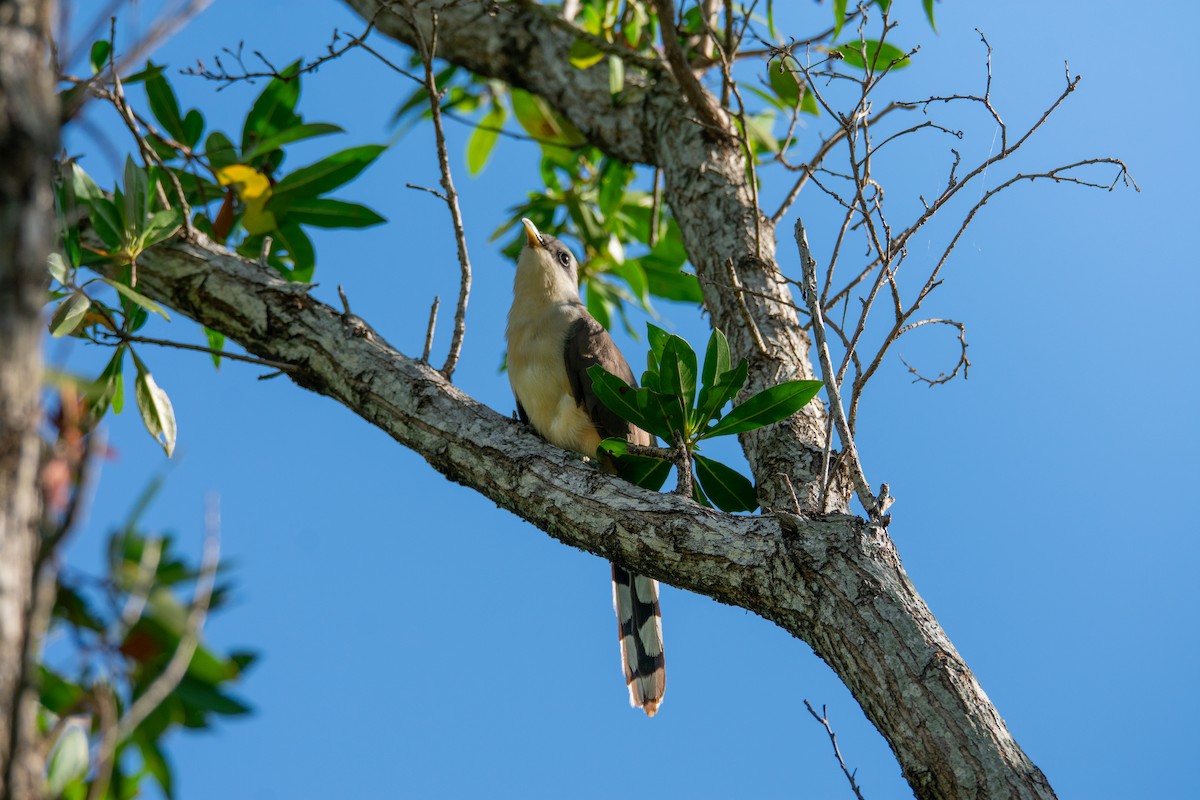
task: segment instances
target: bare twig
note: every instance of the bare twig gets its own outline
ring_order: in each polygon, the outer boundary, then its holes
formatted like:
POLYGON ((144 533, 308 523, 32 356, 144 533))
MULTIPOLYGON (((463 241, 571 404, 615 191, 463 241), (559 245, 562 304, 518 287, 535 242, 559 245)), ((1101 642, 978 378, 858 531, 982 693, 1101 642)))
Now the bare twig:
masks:
POLYGON ((293 365, 281 362, 228 352, 199 345, 152 338, 133 335, 118 331, 114 332, 105 330, 100 333, 108 338, 130 343, 137 343, 205 353, 236 361, 269 367, 285 372, 294 372, 297 368, 293 365))
POLYGON ((856 771, 852 772, 848 769, 840 752, 835 733, 828 720, 827 707, 822 706, 822 712, 819 716, 809 701, 805 698, 804 703, 809 712, 825 729, 828 735, 839 765, 847 779, 857 800, 865 800, 855 778, 856 771))
POLYGON ((669 68, 686 99, 698 116, 700 123, 718 132, 728 133, 728 121, 715 100, 700 83, 693 72, 680 45, 675 25, 676 13, 674 0, 654 0, 662 33, 663 44, 669 68))
POLYGON ((421 358, 422 363, 428 364, 433 342, 438 311, 440 303, 440 297, 436 296, 431 306, 422 357, 421 358))
POLYGON ((953 369, 950 374, 940 373, 937 378, 929 378, 923 375, 901 356, 901 360, 914 377, 913 383, 923 382, 931 387, 949 382, 955 378, 961 370, 965 379, 969 377, 969 368, 971 364, 967 355, 968 344, 965 338, 965 324, 950 319, 931 318, 918 321, 907 325, 898 332, 897 338, 916 328, 932 324, 943 324, 957 328, 960 347, 960 355, 953 369))
POLYGON ((745 298, 745 292, 732 260, 728 259, 726 263, 726 271, 731 284, 734 288, 740 311, 759 352, 764 355, 769 355, 769 349, 751 314, 745 298))
POLYGON ((460 285, 453 332, 448 355, 440 371, 447 379, 451 379, 460 356, 465 334, 465 316, 469 299, 472 280, 472 270, 469 258, 462 215, 451 172, 442 121, 441 98, 433 68, 433 61, 437 46, 438 28, 438 13, 436 9, 430 9, 430 34, 427 38, 410 2, 405 0, 404 7, 408 12, 424 67, 424 84, 429 97, 431 116, 435 134, 437 155, 444 194, 442 198, 446 203, 451 216, 460 267, 460 285))
POLYGON ((842 445, 843 454, 846 459, 857 496, 864 509, 874 521, 877 516, 877 503, 864 474, 851 431, 848 425, 828 346, 824 322, 816 284, 816 263, 811 253, 801 219, 797 218, 795 226, 795 237, 799 251, 803 277, 804 295, 809 307, 814 337, 818 353, 822 376, 829 398, 830 411, 834 418, 842 445))

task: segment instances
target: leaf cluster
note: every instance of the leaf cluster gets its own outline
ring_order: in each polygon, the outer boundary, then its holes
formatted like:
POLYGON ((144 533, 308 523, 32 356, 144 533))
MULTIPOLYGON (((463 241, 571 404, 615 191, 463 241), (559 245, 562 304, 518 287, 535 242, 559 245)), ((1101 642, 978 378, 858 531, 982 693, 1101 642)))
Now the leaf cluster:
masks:
MULTIPOLYGON (((823 384, 816 380, 793 380, 773 386, 744 399, 727 413, 722 412, 745 386, 748 369, 746 358, 733 367, 727 339, 719 329, 713 329, 701 368, 693 348, 682 338, 649 324, 648 328, 649 350, 641 387, 630 386, 598 365, 588 369, 594 391, 604 405, 625 420, 685 451, 680 456, 691 460, 697 480, 692 487, 692 496, 698 503, 730 512, 755 510, 759 505, 753 484, 735 470, 714 459, 700 455, 701 442, 715 437, 745 433, 784 420, 813 400, 823 384)), ((617 459, 623 476, 642 487, 658 490, 666 480, 673 463, 669 457, 631 452, 627 440, 609 437, 600 444, 601 450, 617 459)))
MULTIPOLYGON (((98 577, 67 572, 60 575, 49 635, 71 640, 73 657, 40 666, 40 725, 44 733, 58 731, 47 772, 49 795, 76 800, 87 797, 97 776, 90 755, 110 725, 161 676, 186 633, 189 609, 178 593, 199 579, 199 567, 178 553, 171 533, 150 533, 140 519, 162 482, 160 477, 151 484, 135 504, 127 520, 109 535, 104 575, 98 577)), ((218 718, 248 714, 251 708, 228 691, 257 658, 249 651, 220 652, 200 641, 178 686, 116 748, 104 798, 130 798, 146 793, 145 779, 151 779, 168 799, 174 796, 173 769, 164 749, 165 739, 175 729, 210 730, 218 718)), ((227 582, 216 584, 209 605, 210 614, 228 603, 231 587, 227 582)))

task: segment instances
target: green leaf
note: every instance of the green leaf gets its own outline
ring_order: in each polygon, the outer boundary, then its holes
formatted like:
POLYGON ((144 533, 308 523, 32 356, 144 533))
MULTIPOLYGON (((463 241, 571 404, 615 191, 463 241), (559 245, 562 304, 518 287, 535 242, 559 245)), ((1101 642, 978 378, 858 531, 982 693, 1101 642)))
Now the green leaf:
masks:
POLYGON ((91 302, 87 295, 80 291, 75 291, 57 307, 50 321, 49 328, 51 335, 56 338, 68 335, 74 332, 88 311, 91 302))
POLYGON ((158 314, 169 321, 169 316, 165 310, 157 303, 133 289, 115 280, 106 277, 101 279, 132 302, 148 311, 158 314))
POLYGON ((90 223, 98 235, 110 249, 116 249, 120 247, 123 241, 124 224, 118 206, 106 197, 99 196, 87 199, 88 215, 90 223))
POLYGON ((218 351, 211 354, 211 357, 216 368, 220 368, 221 358, 219 351, 223 351, 226 338, 224 334, 204 326, 204 332, 207 338, 208 346, 211 350, 218 351))
POLYGON ((589 42, 582 39, 576 39, 571 45, 569 53, 569 62, 578 69, 586 69, 596 64, 604 58, 604 54, 589 42))
POLYGON ((627 481, 647 490, 657 491, 662 487, 670 473, 672 466, 671 462, 653 457, 636 455, 625 455, 617 458, 618 475, 627 481))
POLYGON ((599 187, 598 204, 601 212, 606 218, 612 216, 620 207, 625 197, 627 187, 634 174, 632 166, 622 161, 615 159, 606 159, 599 174, 599 187))
POLYGON ((289 222, 280 226, 275 232, 275 237, 279 245, 286 251, 288 259, 292 262, 292 273, 285 275, 290 281, 305 283, 311 280, 315 267, 315 253, 311 240, 295 222, 289 222))
POLYGON ((60 253, 56 252, 52 252, 48 257, 47 262, 47 266, 50 276, 60 284, 66 285, 69 270, 65 261, 60 253))
POLYGON ((911 63, 904 51, 889 43, 881 43, 875 40, 854 41, 834 48, 832 52, 840 53, 846 63, 860 69, 865 69, 868 61, 871 65, 871 70, 888 69, 897 69, 905 67, 911 63), (865 62, 863 57, 864 51, 866 55, 865 62))
POLYGON ((182 225, 182 212, 178 209, 167 209, 158 212, 151 216, 142 233, 142 243, 144 247, 150 247, 171 238, 179 229, 182 225))
POLYGON ((748 361, 743 358, 736 367, 723 373, 719 373, 715 383, 707 393, 702 392, 699 405, 696 409, 693 430, 702 431, 709 421, 721 411, 729 401, 733 399, 744 385, 748 374, 748 361))
POLYGON ((242 153, 252 151, 258 143, 298 122, 299 118, 295 115, 294 110, 300 94, 300 80, 298 74, 300 62, 296 61, 281 72, 282 78, 273 78, 259 96, 244 121, 242 137, 242 153))
POLYGON ((587 370, 592 382, 593 389, 604 405, 619 416, 644 430, 664 438, 669 438, 670 433, 649 389, 636 389, 631 387, 620 378, 609 373, 600 365, 594 365, 587 370))
POLYGON ((238 162, 238 153, 236 148, 224 133, 215 130, 207 138, 205 144, 205 152, 213 168, 217 170, 238 162))
MULTIPOLYGON (((145 171, 138 167, 131 156, 127 156, 124 172, 124 221, 126 230, 130 231, 135 238, 140 236, 149 213, 149 184, 145 171)), ((127 244, 132 243, 123 238, 122 241, 127 244)))
POLYGON ((183 120, 183 131, 184 137, 182 141, 190 147, 194 147, 199 142, 204 130, 205 124, 205 120, 202 114, 196 109, 192 109, 188 111, 183 120))
POLYGON ((737 406, 714 426, 704 431, 700 438, 707 438, 712 436, 744 433, 785 419, 798 411, 814 398, 824 384, 820 381, 810 380, 792 380, 771 387, 756 394, 737 406))
POLYGON ((484 167, 499 137, 499 132, 502 128, 507 116, 504 106, 498 103, 493 103, 489 111, 472 131, 467 144, 466 158, 469 173, 476 176, 484 167))
POLYGON ((94 75, 100 72, 105 68, 111 51, 111 45, 109 41, 105 40, 98 40, 91 45, 89 56, 89 61, 94 75))
POLYGON ((610 94, 614 99, 623 91, 624 85, 624 66, 623 61, 620 57, 613 55, 608 56, 609 78, 609 86, 610 94))
MULTIPOLYGON (((187 135, 177 97, 171 87, 160 71, 145 80, 145 87, 151 111, 156 119, 162 124, 164 129, 177 141, 186 143, 187 135)), ((148 63, 148 68, 154 66, 148 63)))
POLYGON ((244 154, 242 159, 243 163, 250 163, 260 156, 279 149, 284 145, 303 140, 335 133, 341 133, 345 130, 337 125, 326 123, 305 123, 289 127, 264 139, 244 154))
POLYGON ((290 205, 287 212, 287 219, 294 222, 324 228, 363 228, 387 222, 384 218, 374 211, 362 205, 328 198, 314 198, 316 199, 298 200, 290 205))
POLYGON ((811 91, 806 86, 802 96, 800 108, 801 112, 809 114, 813 116, 819 116, 820 112, 820 108, 817 101, 816 95, 811 91))
POLYGON ((770 85, 785 108, 794 108, 800 100, 801 92, 801 85, 796 75, 789 67, 786 59, 774 58, 768 62, 768 77, 770 85))
POLYGON ((923 0, 923 6, 928 20, 935 33, 937 32, 937 28, 934 16, 934 0, 923 0))
POLYGON ((847 0, 833 0, 834 28, 833 37, 834 41, 839 36, 845 21, 847 6, 847 0))
POLYGON ((885 14, 890 10, 891 0, 876 0, 876 3, 885 14))
POLYGON ((664 346, 659 373, 659 391, 670 399, 671 424, 685 436, 689 434, 687 421, 695 401, 696 392, 697 360, 695 353, 687 342, 679 336, 671 335, 664 346))
POLYGON ((731 367, 731 357, 727 338, 720 329, 714 328, 707 345, 701 380, 702 387, 702 399, 705 392, 710 393, 715 386, 719 377, 730 371, 731 367))
POLYGON ((618 437, 609 437, 600 443, 598 450, 611 456, 616 463, 618 473, 622 478, 643 488, 656 491, 663 485, 673 466, 671 462, 652 456, 633 455, 628 452, 629 441, 618 437))
POLYGON ((759 504, 753 483, 737 471, 718 461, 694 453, 695 474, 705 493, 717 508, 725 512, 752 511, 758 508, 759 504))
POLYGON ((354 179, 387 148, 382 145, 363 145, 350 148, 331 155, 313 164, 299 169, 283 178, 273 189, 268 208, 275 210, 284 210, 290 202, 317 197, 341 186, 354 179))
POLYGON ((176 421, 172 405, 168 396, 156 383, 143 362, 134 353, 134 360, 137 370, 137 376, 135 384, 135 397, 144 425, 153 438, 160 443, 168 457, 172 456, 175 447, 177 434, 176 421))

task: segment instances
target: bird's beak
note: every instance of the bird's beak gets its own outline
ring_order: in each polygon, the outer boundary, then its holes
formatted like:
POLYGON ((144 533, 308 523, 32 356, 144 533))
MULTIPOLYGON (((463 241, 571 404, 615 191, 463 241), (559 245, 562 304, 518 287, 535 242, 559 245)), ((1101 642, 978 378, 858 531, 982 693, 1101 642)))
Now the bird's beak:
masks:
POLYGON ((543 241, 540 233, 532 221, 527 218, 522 218, 521 221, 525 229, 527 236, 527 246, 531 248, 535 248, 539 249, 544 247, 543 241))

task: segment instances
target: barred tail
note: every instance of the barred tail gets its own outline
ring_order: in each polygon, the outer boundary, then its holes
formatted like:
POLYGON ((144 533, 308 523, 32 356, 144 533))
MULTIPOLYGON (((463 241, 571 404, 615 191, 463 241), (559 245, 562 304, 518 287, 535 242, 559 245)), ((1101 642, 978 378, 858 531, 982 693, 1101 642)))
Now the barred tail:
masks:
POLYGON ((657 581, 643 576, 636 576, 614 563, 612 567, 614 606, 618 620, 622 662, 632 707, 642 708, 651 718, 657 711, 665 693, 665 675, 660 612, 657 581))

